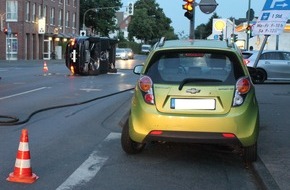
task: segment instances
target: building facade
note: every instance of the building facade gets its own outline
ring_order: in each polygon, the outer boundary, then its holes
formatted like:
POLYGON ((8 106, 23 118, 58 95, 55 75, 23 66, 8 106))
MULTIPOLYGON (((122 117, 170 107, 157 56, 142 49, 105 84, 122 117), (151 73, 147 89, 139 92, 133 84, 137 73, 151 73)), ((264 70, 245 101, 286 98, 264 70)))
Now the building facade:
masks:
POLYGON ((1 28, 0 37, 0 44, 2 44, 2 51, 0 51, 0 60, 27 60, 50 59, 63 59, 64 47, 69 39, 79 35, 79 14, 80 0, 1 0, 0 3, 1 28))

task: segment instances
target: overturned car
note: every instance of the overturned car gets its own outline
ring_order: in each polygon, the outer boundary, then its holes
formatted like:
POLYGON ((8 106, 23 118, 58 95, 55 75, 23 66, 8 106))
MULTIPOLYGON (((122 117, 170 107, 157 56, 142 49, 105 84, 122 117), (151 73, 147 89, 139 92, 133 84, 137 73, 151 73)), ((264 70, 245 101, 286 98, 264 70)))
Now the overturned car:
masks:
POLYGON ((105 37, 89 37, 80 37, 69 40, 71 41, 67 45, 66 49, 65 58, 65 62, 66 66, 72 73, 82 75, 93 75, 104 74, 110 72, 117 72, 115 65, 115 59, 117 40, 105 37))

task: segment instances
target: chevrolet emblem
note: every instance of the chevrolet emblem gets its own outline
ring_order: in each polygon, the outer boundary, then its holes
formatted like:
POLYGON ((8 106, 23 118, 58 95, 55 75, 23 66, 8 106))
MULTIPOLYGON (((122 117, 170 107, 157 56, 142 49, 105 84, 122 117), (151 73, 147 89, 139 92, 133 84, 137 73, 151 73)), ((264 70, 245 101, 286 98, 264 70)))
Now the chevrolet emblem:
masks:
POLYGON ((195 94, 200 92, 200 90, 195 88, 189 88, 191 89, 187 89, 186 92, 187 93, 195 94))

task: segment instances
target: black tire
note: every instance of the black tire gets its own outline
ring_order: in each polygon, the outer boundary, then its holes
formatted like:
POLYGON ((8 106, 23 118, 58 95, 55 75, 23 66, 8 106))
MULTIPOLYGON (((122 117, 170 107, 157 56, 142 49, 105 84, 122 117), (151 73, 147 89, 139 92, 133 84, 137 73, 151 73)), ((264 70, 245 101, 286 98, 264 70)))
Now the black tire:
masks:
POLYGON ((244 147, 244 161, 248 163, 251 162, 255 162, 257 159, 257 141, 254 145, 246 147, 244 147))
POLYGON ((267 79, 267 75, 265 71, 261 69, 257 69, 256 74, 253 80, 253 82, 257 84, 261 84, 265 82, 264 81, 267 79))
POLYGON ((144 150, 145 144, 143 143, 139 143, 134 141, 130 138, 129 131, 129 125, 128 118, 123 127, 121 138, 121 142, 122 148, 127 154, 136 154, 142 152, 143 148, 144 150))

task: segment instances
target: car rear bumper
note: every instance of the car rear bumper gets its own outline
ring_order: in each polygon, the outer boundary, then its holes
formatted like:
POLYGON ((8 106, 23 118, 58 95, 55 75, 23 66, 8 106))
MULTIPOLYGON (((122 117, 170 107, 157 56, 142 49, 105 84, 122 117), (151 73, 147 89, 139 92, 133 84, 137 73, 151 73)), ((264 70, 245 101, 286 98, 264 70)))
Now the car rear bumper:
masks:
POLYGON ((145 137, 144 142, 161 141, 175 142, 196 143, 218 144, 233 144, 240 145, 240 142, 236 136, 227 137, 221 133, 198 132, 190 132, 170 131, 162 131, 162 134, 149 134, 145 137))
POLYGON ((223 143, 228 144, 239 143, 243 146, 251 146, 257 141, 259 130, 259 111, 257 103, 253 101, 252 105, 243 107, 233 108, 230 113, 219 115, 189 115, 167 114, 163 114, 157 111, 155 108, 153 109, 148 105, 141 107, 136 104, 131 107, 131 113, 129 118, 130 136, 134 141, 139 142, 161 141, 176 142, 185 142, 208 143, 223 143), (225 137, 224 134, 233 134, 233 138, 225 137), (158 135, 149 133, 153 131, 162 132, 158 135))

